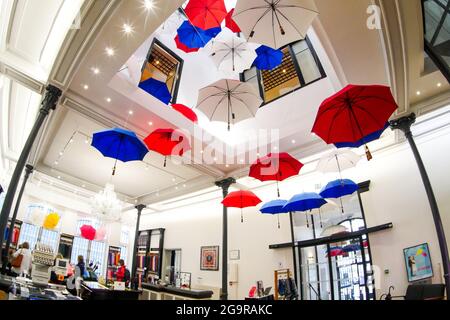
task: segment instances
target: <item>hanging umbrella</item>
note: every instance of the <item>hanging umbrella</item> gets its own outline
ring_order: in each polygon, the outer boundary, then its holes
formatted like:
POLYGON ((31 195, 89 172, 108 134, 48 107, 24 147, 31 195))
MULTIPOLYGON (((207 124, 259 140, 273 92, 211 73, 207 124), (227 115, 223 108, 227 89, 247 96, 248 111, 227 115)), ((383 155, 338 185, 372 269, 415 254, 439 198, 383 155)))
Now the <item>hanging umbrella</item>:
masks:
POLYGON ((234 124, 247 119, 255 117, 256 113, 263 102, 261 98, 252 85, 248 83, 241 82, 237 80, 229 80, 225 79, 214 83, 200 90, 198 99, 197 108, 201 111, 212 121, 227 122, 229 131, 232 122, 234 124))
POLYGON ((91 241, 95 239, 96 231, 96 229, 89 225, 84 225, 80 227, 80 231, 82 238, 89 240, 91 240, 91 241))
POLYGON ((320 194, 323 198, 339 198, 341 205, 341 211, 344 215, 344 210, 342 201, 342 197, 353 194, 355 192, 360 188, 356 183, 351 180, 347 179, 339 179, 328 183, 321 191, 320 194))
POLYGON ((328 202, 318 194, 313 192, 308 192, 306 193, 298 194, 291 198, 285 206, 284 210, 288 212, 305 212, 307 224, 308 229, 309 227, 309 223, 307 213, 307 211, 311 211, 314 209, 319 209, 320 221, 322 226, 322 222, 320 208, 328 202))
POLYGON ((342 90, 324 101, 320 107, 312 131, 324 140, 328 144, 356 142, 363 140, 366 145, 366 152, 367 158, 369 161, 372 157, 365 141, 365 137, 384 128, 388 120, 398 107, 396 103, 389 87, 377 85, 368 86, 360 85, 349 85, 342 90))
POLYGON ((205 30, 210 28, 219 27, 225 18, 227 14, 226 6, 225 5, 224 0, 190 0, 184 10, 186 15, 192 24, 195 26, 205 30))
POLYGON ((326 256, 335 257, 339 256, 344 254, 344 252, 342 248, 340 247, 330 247, 326 256))
POLYGON ((179 49, 186 53, 191 53, 198 52, 199 50, 199 48, 190 48, 180 41, 179 35, 177 35, 174 39, 175 42, 178 49, 179 49))
POLYGON ((233 20, 234 8, 230 10, 225 18, 225 26, 233 32, 236 33, 240 33, 241 31, 241 30, 235 21, 233 20))
POLYGON ((222 204, 226 207, 240 208, 241 210, 241 222, 243 222, 243 216, 242 209, 244 208, 257 206, 258 204, 262 202, 253 192, 249 191, 235 191, 237 192, 232 192, 225 197, 222 202, 222 204))
POLYGON ((144 143, 140 140, 134 132, 118 128, 116 128, 94 133, 91 145, 103 154, 103 156, 115 159, 115 162, 112 175, 115 175, 117 163, 118 159, 123 162, 136 161, 142 161, 148 152, 148 150, 144 143))
POLYGON ((166 83, 155 79, 154 78, 150 78, 148 79, 143 81, 139 83, 139 88, 143 89, 145 91, 159 100, 168 105, 172 98, 172 96, 168 88, 166 83))
POLYGON ((280 229, 279 213, 280 214, 289 212, 284 209, 284 208, 288 201, 286 200, 278 199, 266 203, 261 207, 260 212, 264 214, 268 214, 277 215, 278 225, 278 229, 280 229))
POLYGON ((391 125, 387 122, 383 129, 380 130, 366 136, 356 142, 335 143, 334 145, 338 148, 358 148, 373 141, 378 140, 385 131, 391 125))
POLYGON ((234 72, 241 73, 251 67, 257 56, 255 51, 248 44, 246 40, 237 36, 229 30, 226 29, 217 36, 211 46, 211 52, 210 56, 217 66, 219 70, 226 72, 234 72))
POLYGON ((182 133, 178 130, 172 129, 157 129, 150 134, 144 141, 148 148, 164 156, 165 156, 164 167, 166 167, 167 163, 167 157, 174 155, 182 156, 183 154, 191 149, 190 143, 188 138, 182 133))
POLYGON ((207 34, 204 30, 194 26, 188 21, 186 21, 178 28, 177 33, 179 41, 186 46, 191 49, 196 49, 203 48, 213 37, 209 34, 207 34))
POLYGON ((205 34, 212 39, 216 37, 217 35, 221 33, 222 29, 221 27, 214 27, 216 28, 212 28, 205 30, 205 34))
POLYGON ((344 170, 355 167, 361 159, 361 157, 353 152, 348 150, 334 150, 320 159, 318 164, 316 170, 323 173, 336 172, 342 173, 340 172, 344 170))
POLYGON ((307 31, 318 13, 313 0, 238 0, 234 11, 233 18, 236 22, 249 41, 266 45, 274 48, 278 48, 306 37, 307 31))
POLYGON ((284 54, 281 50, 276 50, 267 46, 262 45, 256 49, 257 57, 253 63, 258 69, 263 70, 271 70, 279 66, 282 62, 284 54))
POLYGON ((278 197, 280 197, 280 194, 278 182, 286 180, 288 178, 299 174, 300 171, 303 166, 303 164, 293 157, 287 153, 271 153, 266 156, 258 159, 255 163, 250 166, 249 176, 257 179, 263 182, 266 181, 277 181, 277 189, 278 197))
POLYGON ((342 248, 343 252, 347 253, 350 252, 361 251, 361 246, 358 244, 350 244, 348 245, 347 245, 342 248))
POLYGON ((190 108, 182 104, 172 104, 172 108, 194 123, 198 123, 198 118, 195 112, 190 108))
POLYGON ((329 237, 335 235, 343 234, 348 233, 348 231, 346 227, 341 225, 333 225, 324 229, 321 234, 322 237, 329 237))

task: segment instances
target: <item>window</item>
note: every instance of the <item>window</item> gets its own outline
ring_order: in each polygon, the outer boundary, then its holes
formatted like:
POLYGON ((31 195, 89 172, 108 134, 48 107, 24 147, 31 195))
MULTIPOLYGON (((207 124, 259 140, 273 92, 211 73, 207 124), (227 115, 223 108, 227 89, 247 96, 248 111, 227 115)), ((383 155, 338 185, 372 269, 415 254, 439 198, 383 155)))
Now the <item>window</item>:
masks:
POLYGON ((78 262, 78 256, 81 256, 80 255, 84 257, 85 262, 87 262, 88 255, 89 241, 80 237, 74 237, 72 251, 71 259, 71 263, 76 265, 78 262))
POLYGON ((19 244, 21 244, 25 242, 28 242, 30 246, 30 249, 34 249, 37 242, 38 242, 40 227, 27 223, 23 223, 21 229, 19 237, 19 244))
POLYGON ((106 244, 103 242, 95 241, 91 241, 91 244, 89 252, 88 263, 92 263, 93 265, 98 267, 95 273, 99 276, 103 274, 105 270, 105 264, 106 244))
POLYGON ((263 70, 259 70, 255 67, 245 71, 242 75, 242 81, 249 82, 259 89, 261 96, 266 104, 307 85, 325 77, 327 77, 309 40, 307 39, 299 41, 280 49, 284 55, 281 65, 274 69, 269 71, 263 70))
POLYGON ((121 230, 120 243, 124 245, 128 245, 129 243, 129 239, 130 231, 128 227, 122 227, 121 230))
POLYGON ((42 228, 42 229, 39 242, 43 244, 49 245, 52 248, 54 253, 58 253, 57 250, 58 250, 59 234, 57 231, 48 230, 44 228, 42 228))
POLYGON ((128 266, 127 255, 127 247, 123 246, 121 246, 120 249, 120 258, 124 260, 126 266, 127 264, 128 266))

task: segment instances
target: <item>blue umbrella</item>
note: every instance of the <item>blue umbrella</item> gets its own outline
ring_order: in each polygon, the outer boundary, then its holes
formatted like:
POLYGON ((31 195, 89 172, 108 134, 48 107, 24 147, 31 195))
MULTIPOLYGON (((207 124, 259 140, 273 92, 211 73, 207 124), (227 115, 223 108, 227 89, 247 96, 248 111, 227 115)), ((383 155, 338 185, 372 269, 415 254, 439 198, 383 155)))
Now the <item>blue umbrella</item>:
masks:
POLYGON ((341 210, 343 214, 344 212, 343 204, 341 197, 352 194, 357 191, 359 187, 356 183, 351 180, 347 179, 339 179, 328 183, 322 190, 319 194, 324 198, 339 198, 341 203, 341 210))
POLYGON ((216 37, 222 30, 221 27, 216 27, 214 28, 208 29, 204 31, 207 36, 211 38, 211 39, 216 37))
MULTIPOLYGON (((309 224, 308 217, 306 212, 314 209, 318 209, 328 202, 318 194, 313 192, 309 192, 307 193, 303 193, 296 195, 290 199, 286 205, 285 205, 284 209, 289 212, 296 211, 305 212, 307 225, 309 229, 309 224)), ((322 224, 322 220, 320 216, 321 226, 322 224)), ((319 214, 321 214, 319 209, 319 214)))
POLYGON ((283 58, 284 54, 281 50, 277 50, 264 45, 261 45, 257 50, 256 48, 257 57, 254 62, 254 64, 258 69, 263 70, 271 70, 281 65, 283 58))
POLYGON ((277 215, 278 223, 278 228, 280 228, 279 215, 279 214, 289 212, 284 209, 284 207, 288 201, 286 200, 277 199, 266 203, 261 207, 260 212, 264 214, 268 214, 277 215))
POLYGON ((386 129, 390 126, 388 122, 386 124, 382 130, 380 130, 368 135, 354 143, 351 142, 335 143, 336 148, 358 148, 368 143, 379 139, 386 129))
POLYGON ((180 42, 190 48, 202 48, 218 33, 215 27, 212 31, 210 28, 208 32, 204 30, 194 26, 188 21, 186 21, 178 28, 177 32, 180 42))
POLYGON ((153 78, 150 78, 146 80, 139 83, 139 88, 143 89, 145 91, 161 101, 166 104, 169 104, 172 98, 172 96, 166 84, 166 83, 157 80, 153 78))
POLYGON ((134 132, 119 128, 116 128, 98 132, 93 134, 92 146, 102 153, 103 156, 115 159, 115 164, 113 170, 113 175, 115 175, 116 167, 118 160, 125 162, 143 160, 148 152, 146 145, 140 140, 134 132))

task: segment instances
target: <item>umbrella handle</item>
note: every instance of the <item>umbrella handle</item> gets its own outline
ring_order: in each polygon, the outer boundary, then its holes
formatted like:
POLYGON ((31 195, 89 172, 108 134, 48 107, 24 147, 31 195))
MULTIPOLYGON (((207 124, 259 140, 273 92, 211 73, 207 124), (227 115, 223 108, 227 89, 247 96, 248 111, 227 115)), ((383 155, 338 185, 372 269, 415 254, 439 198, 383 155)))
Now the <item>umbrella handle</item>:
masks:
POLYGON ((278 225, 278 229, 280 229, 280 224, 279 215, 277 215, 278 225))
POLYGON ((167 155, 164 160, 164 168, 167 167, 167 155))
POLYGON ((241 207, 241 223, 245 222, 244 221, 243 216, 243 211, 241 207))
POLYGON ((365 151, 368 162, 369 161, 373 159, 373 157, 370 151, 368 146, 366 144, 365 147, 365 151))

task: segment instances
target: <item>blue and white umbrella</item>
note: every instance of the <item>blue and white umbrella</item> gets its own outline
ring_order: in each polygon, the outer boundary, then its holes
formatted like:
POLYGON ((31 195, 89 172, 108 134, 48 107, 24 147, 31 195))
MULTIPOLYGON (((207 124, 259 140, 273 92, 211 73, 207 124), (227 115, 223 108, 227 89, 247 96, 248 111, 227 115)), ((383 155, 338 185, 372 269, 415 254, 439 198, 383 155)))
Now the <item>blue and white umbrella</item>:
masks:
POLYGON ((336 198, 334 199, 340 198, 342 214, 344 214, 344 210, 342 202, 342 197, 353 194, 360 188, 356 183, 349 179, 339 179, 330 182, 324 187, 320 193, 322 197, 327 199, 336 198))

